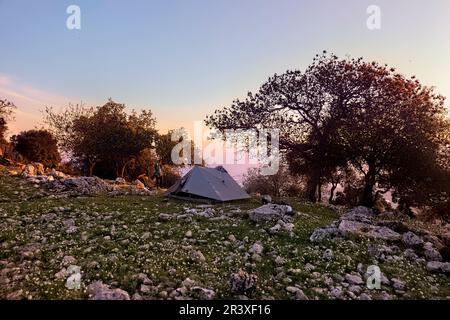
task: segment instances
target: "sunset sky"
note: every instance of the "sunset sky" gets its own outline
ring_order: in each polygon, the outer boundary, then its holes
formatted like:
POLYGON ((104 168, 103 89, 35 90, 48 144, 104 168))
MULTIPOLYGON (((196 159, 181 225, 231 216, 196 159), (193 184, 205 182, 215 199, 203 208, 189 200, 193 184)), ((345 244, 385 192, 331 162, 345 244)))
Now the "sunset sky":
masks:
POLYGON ((193 120, 202 120, 217 108, 229 105, 233 99, 245 96, 246 92, 256 90, 270 75, 290 69, 304 69, 311 61, 314 55, 325 49, 341 56, 359 56, 396 66, 401 73, 417 76, 424 84, 436 86, 438 92, 450 97, 450 2, 446 0, 417 1, 405 0, 388 1, 372 0, 311 1, 289 0, 276 1, 256 0, 82 1, 46 1, 0 0, 0 97, 9 99, 17 105, 16 121, 10 125, 10 134, 39 125, 42 117, 40 111, 47 105, 58 107, 81 102, 91 105, 103 104, 109 97, 132 108, 151 108, 158 120, 158 128, 165 130, 182 126, 190 128, 193 120), (76 3, 81 9, 81 30, 66 29, 66 7, 76 3), (370 30, 366 27, 367 7, 373 3, 381 8, 381 30, 370 30))

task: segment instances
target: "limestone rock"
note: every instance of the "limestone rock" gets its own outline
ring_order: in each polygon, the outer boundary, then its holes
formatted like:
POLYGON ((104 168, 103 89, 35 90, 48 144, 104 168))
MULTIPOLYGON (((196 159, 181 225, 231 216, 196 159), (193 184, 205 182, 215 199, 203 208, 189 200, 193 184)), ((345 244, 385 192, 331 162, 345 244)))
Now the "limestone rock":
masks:
POLYGON ((255 209, 248 211, 250 219, 256 222, 272 221, 283 220, 289 220, 289 216, 293 211, 292 207, 285 205, 271 204, 267 204, 262 206, 255 209))
POLYGON ((230 289, 232 293, 241 295, 252 296, 256 292, 257 286, 257 276, 246 272, 241 269, 239 272, 232 275, 230 281, 230 289))
POLYGON ((130 296, 127 292, 123 290, 118 288, 114 289, 107 285, 102 283, 101 281, 96 281, 87 286, 87 292, 90 296, 90 300, 130 300, 130 296))

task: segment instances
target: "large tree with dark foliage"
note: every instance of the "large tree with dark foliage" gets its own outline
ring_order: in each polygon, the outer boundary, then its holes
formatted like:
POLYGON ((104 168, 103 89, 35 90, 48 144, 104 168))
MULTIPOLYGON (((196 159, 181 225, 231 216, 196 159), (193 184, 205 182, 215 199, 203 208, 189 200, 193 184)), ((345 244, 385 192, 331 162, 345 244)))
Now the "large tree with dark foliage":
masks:
POLYGON ((109 100, 105 105, 95 108, 79 106, 70 106, 58 114, 48 107, 46 111, 46 120, 50 127, 54 131, 62 149, 78 162, 86 165, 88 174, 92 175, 97 165, 100 171, 96 172, 99 176, 109 177, 114 176, 123 176, 128 163, 137 157, 142 150, 153 147, 156 134, 155 126, 156 122, 151 111, 142 110, 139 114, 134 111, 127 113, 125 105, 109 100))
MULTIPOLYGON (((172 158, 172 151, 175 146, 187 137, 180 138, 177 142, 172 140, 172 134, 175 130, 170 130, 165 134, 158 134, 155 140, 156 153, 158 157, 162 162, 163 164, 170 165, 174 165, 172 158)), ((205 163, 200 149, 195 145, 193 141, 191 141, 190 155, 190 159, 186 159, 186 162, 191 162, 189 163, 194 164, 196 159, 201 159, 201 163, 197 163, 197 165, 204 165, 205 163)), ((187 157, 187 155, 179 155, 183 157, 187 157)))
MULTIPOLYGON (((388 66, 360 59, 342 59, 325 53, 316 56, 311 65, 303 72, 297 70, 270 77, 255 94, 249 92, 246 100, 237 100, 229 107, 217 111, 205 120, 208 125, 220 130, 231 129, 280 128, 280 144, 293 173, 300 173, 307 176, 309 200, 316 201, 320 192, 321 183, 340 167, 353 166, 364 176, 364 186, 359 198, 362 205, 372 206, 379 191, 376 187, 384 187, 388 190, 402 189, 401 179, 395 178, 399 175, 416 182, 424 178, 416 173, 423 168, 424 158, 428 167, 444 171, 442 162, 448 163, 448 159, 438 161, 438 156, 446 147, 442 136, 448 126, 445 116, 444 98, 434 93, 432 88, 425 87, 413 78, 407 78, 388 66)), ((411 183, 412 188, 419 187, 419 183, 411 183)), ((432 180, 430 171, 424 174, 432 180)))
POLYGON ((12 137, 11 141, 16 151, 29 161, 42 163, 46 167, 56 167, 60 163, 61 159, 58 149, 56 140, 51 133, 45 130, 28 130, 12 137))

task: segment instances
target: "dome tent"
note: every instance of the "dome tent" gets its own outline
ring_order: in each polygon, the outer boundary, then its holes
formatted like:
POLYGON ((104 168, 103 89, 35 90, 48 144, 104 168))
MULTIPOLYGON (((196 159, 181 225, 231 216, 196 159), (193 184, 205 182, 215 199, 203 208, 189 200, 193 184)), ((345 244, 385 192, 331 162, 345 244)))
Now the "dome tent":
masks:
POLYGON ((166 196, 177 198, 193 200, 212 200, 221 202, 251 198, 228 173, 222 166, 214 168, 210 168, 198 166, 194 166, 191 170, 167 190, 166 196))

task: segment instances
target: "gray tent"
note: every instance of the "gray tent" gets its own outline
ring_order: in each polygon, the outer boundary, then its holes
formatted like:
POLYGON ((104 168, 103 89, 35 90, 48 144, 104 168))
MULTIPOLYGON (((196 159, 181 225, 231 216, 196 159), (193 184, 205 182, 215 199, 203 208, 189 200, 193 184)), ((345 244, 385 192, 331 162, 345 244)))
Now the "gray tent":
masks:
POLYGON ((171 197, 196 200, 202 200, 229 201, 233 200, 246 199, 250 197, 227 172, 223 167, 211 168, 195 166, 172 186, 167 190, 166 195, 171 197))

